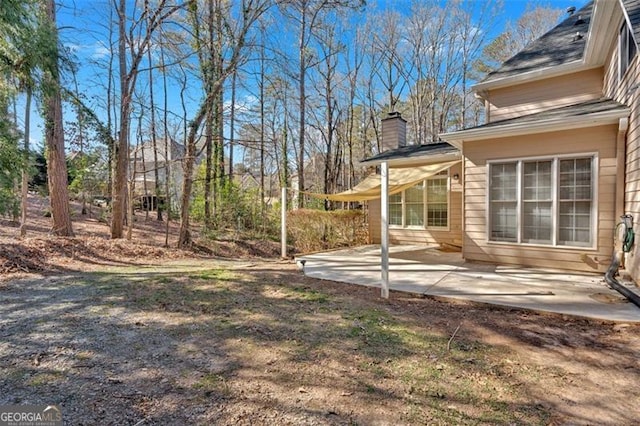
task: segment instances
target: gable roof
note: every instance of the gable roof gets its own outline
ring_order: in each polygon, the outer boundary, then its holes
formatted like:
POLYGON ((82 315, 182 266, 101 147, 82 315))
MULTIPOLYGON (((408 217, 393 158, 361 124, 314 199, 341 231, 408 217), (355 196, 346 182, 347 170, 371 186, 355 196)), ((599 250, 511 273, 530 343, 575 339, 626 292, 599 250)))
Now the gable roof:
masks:
POLYGON ((580 103, 547 110, 527 115, 492 122, 459 131, 441 134, 441 138, 450 142, 455 146, 461 146, 460 142, 467 141, 545 132, 578 128, 590 127, 618 123, 619 119, 626 117, 630 114, 630 108, 609 98, 600 98, 580 103))
MULTIPOLYGON (((581 60, 583 57, 593 10, 594 1, 590 1, 585 6, 539 38, 528 45, 521 51, 506 61, 497 69, 488 74, 481 84, 516 75, 541 69, 565 64, 581 60)), ((640 0, 626 0, 636 2, 640 3, 640 0)))
POLYGON ((509 86, 513 84, 561 75, 602 66, 607 57, 608 48, 615 37, 617 37, 619 28, 612 28, 611 18, 617 7, 621 10, 631 28, 636 45, 640 46, 640 0, 592 0, 583 7, 537 40, 533 42, 473 86, 473 90, 482 98, 486 90, 509 86), (576 37, 578 32, 582 37, 576 37))
POLYGON ((412 160, 424 159, 429 157, 438 158, 451 155, 455 156, 459 154, 459 150, 447 142, 439 142, 420 145, 411 145, 389 150, 365 159, 360 162, 364 165, 376 165, 385 162, 393 162, 397 161, 408 162, 412 160))

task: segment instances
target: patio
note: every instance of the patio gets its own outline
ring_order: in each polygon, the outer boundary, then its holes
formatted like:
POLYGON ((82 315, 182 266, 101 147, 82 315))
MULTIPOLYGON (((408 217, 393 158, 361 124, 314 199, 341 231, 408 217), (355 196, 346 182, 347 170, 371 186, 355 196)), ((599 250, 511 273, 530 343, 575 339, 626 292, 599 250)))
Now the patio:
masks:
MULTIPOLYGON (((629 302, 621 295, 607 286, 601 274, 586 274, 479 263, 464 262, 460 254, 442 251, 435 247, 423 246, 391 246, 390 251, 390 290, 493 304, 614 321, 640 322, 640 308, 629 302)), ((295 260, 307 276, 328 280, 375 287, 381 287, 380 246, 370 245, 355 248, 298 256, 295 260)))

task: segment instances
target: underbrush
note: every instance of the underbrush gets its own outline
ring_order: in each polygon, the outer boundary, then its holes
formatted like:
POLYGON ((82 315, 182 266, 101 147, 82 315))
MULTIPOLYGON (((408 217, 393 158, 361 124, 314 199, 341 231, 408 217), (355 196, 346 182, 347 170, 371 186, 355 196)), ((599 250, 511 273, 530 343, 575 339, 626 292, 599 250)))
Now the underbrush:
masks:
POLYGON ((301 209, 289 212, 287 217, 288 235, 291 243, 295 247, 295 251, 299 253, 309 252, 367 244, 369 239, 365 213, 359 210, 346 210, 328 211, 301 209))

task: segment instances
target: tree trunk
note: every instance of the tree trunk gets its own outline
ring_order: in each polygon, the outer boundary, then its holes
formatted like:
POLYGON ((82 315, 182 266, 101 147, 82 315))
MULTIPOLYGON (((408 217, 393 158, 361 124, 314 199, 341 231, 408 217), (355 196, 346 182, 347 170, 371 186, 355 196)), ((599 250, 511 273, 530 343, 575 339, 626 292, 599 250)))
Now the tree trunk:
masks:
POLYGON ((171 168, 171 161, 173 158, 171 150, 171 143, 168 128, 168 102, 167 79, 167 70, 165 69, 164 50, 163 46, 160 44, 160 55, 162 64, 163 86, 163 107, 163 130, 165 146, 164 145, 165 157, 165 206, 167 214, 167 220, 165 230, 165 247, 169 247, 169 237, 171 214, 171 197, 170 190, 171 168))
POLYGON ((120 128, 117 147, 115 154, 115 168, 112 201, 111 238, 116 239, 123 237, 123 229, 125 217, 125 206, 127 195, 127 182, 129 151, 129 129, 130 105, 131 99, 129 91, 129 83, 127 71, 126 44, 126 0, 120 0, 118 27, 119 31, 118 48, 120 83, 120 128))
POLYGON ((186 151, 183 163, 184 173, 181 201, 181 223, 178 244, 178 248, 184 248, 192 244, 191 234, 189 228, 189 214, 190 198, 193 185, 193 170, 195 162, 197 149, 196 144, 196 139, 199 128, 206 115, 208 108, 207 103, 210 99, 205 99, 202 104, 196 116, 189 125, 188 136, 186 142, 186 151))
POLYGON ((215 63, 215 70, 213 74, 213 81, 220 83, 216 88, 215 97, 214 121, 215 127, 215 142, 214 157, 215 161, 214 172, 214 215, 218 214, 221 203, 222 188, 224 187, 225 174, 224 163, 224 134, 223 130, 224 120, 224 91, 223 87, 226 76, 224 72, 223 41, 223 34, 222 30, 223 26, 223 10, 220 2, 218 1, 216 15, 216 28, 215 63))
POLYGON ((299 122, 298 163, 297 167, 298 177, 298 208, 304 208, 304 196, 303 191, 305 190, 304 175, 305 130, 306 122, 306 94, 305 89, 307 64, 306 63, 306 32, 307 28, 306 17, 306 8, 303 8, 300 30, 299 51, 299 114, 299 122))
MULTIPOLYGON (((264 165, 265 159, 265 94, 264 86, 265 82, 265 48, 264 43, 261 44, 260 67, 260 85, 259 89, 260 93, 260 207, 261 215, 264 216, 265 212, 265 169, 264 165)), ((262 223, 264 230, 264 220, 262 223)))
POLYGON ((28 183, 29 177, 28 173, 29 165, 29 145, 30 123, 30 116, 32 95, 32 91, 31 87, 27 87, 26 96, 25 113, 24 136, 24 154, 23 152, 24 163, 22 172, 21 191, 21 210, 20 233, 21 238, 26 236, 26 228, 28 203, 28 183))
POLYGON ((212 181, 213 159, 213 130, 214 126, 213 121, 213 112, 209 106, 206 116, 205 133, 206 131, 206 144, 205 167, 204 190, 204 214, 205 226, 211 226, 212 209, 211 196, 212 191, 211 187, 212 181))
POLYGON ((229 177, 232 183, 233 181, 233 163, 234 159, 233 157, 235 130, 235 113, 236 91, 236 85, 237 71, 234 71, 232 75, 231 92, 231 99, 230 122, 230 128, 229 151, 229 177))
MULTIPOLYGON (((153 76, 152 57, 150 48, 148 51, 149 69, 149 82, 150 108, 151 120, 150 124, 151 128, 151 134, 153 154, 154 168, 154 190, 155 202, 157 213, 157 221, 163 221, 162 210, 160 206, 160 198, 161 194, 160 187, 157 140, 156 123, 155 110, 153 76)), ((143 160, 144 162, 144 155, 143 160)))
MULTIPOLYGON (((67 170, 65 153, 61 96, 59 82, 59 71, 57 61, 50 69, 46 77, 49 88, 49 92, 46 97, 45 126, 45 137, 47 149, 47 159, 48 181, 52 220, 52 227, 51 234, 59 236, 73 236, 73 232, 70 213, 67 183, 67 170)), ((47 15, 54 29, 56 28, 56 20, 54 0, 48 0, 46 4, 47 15)), ((55 39, 57 40, 57 33, 55 39)))

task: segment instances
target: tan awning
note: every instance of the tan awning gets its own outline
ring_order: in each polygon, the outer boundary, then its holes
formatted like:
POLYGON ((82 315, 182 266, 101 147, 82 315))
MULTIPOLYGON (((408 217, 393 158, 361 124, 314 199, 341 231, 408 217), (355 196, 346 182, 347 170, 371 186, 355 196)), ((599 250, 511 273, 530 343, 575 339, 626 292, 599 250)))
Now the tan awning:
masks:
MULTIPOLYGON (((389 171, 389 195, 396 194, 417 184, 425 179, 451 167, 462 160, 456 160, 447 162, 431 164, 417 167, 399 168, 391 168, 389 171)), ((355 201, 367 201, 381 198, 381 179, 380 175, 374 174, 366 178, 350 190, 335 194, 326 194, 303 192, 306 194, 318 198, 326 199, 334 201, 342 201, 346 202, 355 201)))

